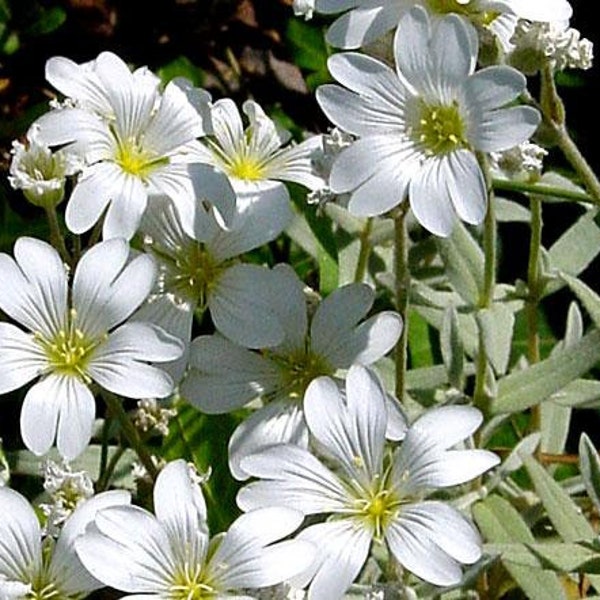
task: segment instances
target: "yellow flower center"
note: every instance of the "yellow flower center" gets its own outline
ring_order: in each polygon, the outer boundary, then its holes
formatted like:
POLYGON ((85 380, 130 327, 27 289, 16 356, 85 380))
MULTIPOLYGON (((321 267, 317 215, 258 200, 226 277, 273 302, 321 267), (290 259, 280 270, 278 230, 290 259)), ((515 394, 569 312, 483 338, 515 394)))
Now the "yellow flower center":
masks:
POLYGON ((248 181, 256 181, 265 179, 265 170, 261 162, 254 157, 250 156, 240 156, 232 160, 229 169, 229 174, 236 178, 248 181))
POLYGON ((434 13, 441 14, 455 13, 469 18, 475 25, 488 26, 502 13, 495 11, 487 11, 479 9, 479 3, 475 0, 426 0, 428 8, 434 13))
POLYGON ((95 349, 107 339, 107 335, 94 339, 87 338, 83 331, 76 326, 76 311, 71 309, 66 329, 62 329, 51 339, 46 338, 39 333, 34 333, 34 338, 44 351, 51 371, 66 375, 75 376, 86 382, 90 379, 86 372, 95 349))
POLYGON ((194 566, 186 563, 175 575, 172 585, 170 586, 168 596, 169 600, 201 600, 215 595, 215 588, 202 580, 204 576, 201 566, 194 566))
POLYGON ((133 138, 125 140, 118 140, 115 162, 127 173, 145 179, 155 168, 168 163, 168 158, 155 156, 146 150, 139 141, 133 138))
POLYGON ((391 491, 384 489, 380 489, 372 492, 367 498, 363 498, 356 501, 359 514, 363 517, 365 521, 372 529, 376 538, 381 538, 385 529, 390 521, 397 513, 399 509, 400 501, 391 491))
POLYGON ((422 102, 418 111, 418 117, 415 124, 410 130, 410 134, 413 140, 422 145, 427 153, 433 155, 443 155, 469 146, 466 136, 466 128, 456 103, 448 105, 430 105, 422 102))
POLYGON ((324 358, 307 350, 302 349, 291 353, 284 357, 273 356, 273 359, 280 364, 284 373, 285 383, 285 387, 290 397, 295 398, 303 398, 306 389, 312 380, 323 375, 332 375, 334 370, 324 358))

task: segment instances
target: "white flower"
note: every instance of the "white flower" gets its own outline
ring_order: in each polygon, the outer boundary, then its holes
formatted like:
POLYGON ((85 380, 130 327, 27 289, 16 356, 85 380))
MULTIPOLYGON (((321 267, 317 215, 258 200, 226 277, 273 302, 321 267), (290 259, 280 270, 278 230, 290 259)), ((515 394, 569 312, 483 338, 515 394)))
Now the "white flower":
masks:
POLYGON ((514 69, 504 66, 489 67, 474 73, 477 53, 477 41, 472 31, 456 15, 449 15, 433 26, 424 9, 416 7, 403 17, 400 26, 403 34, 395 37, 396 72, 380 61, 358 53, 333 54, 328 63, 332 75, 347 88, 329 84, 317 89, 317 98, 326 115, 339 127, 357 136, 358 140, 340 154, 332 167, 330 186, 335 193, 352 192, 347 209, 357 216, 370 216, 383 214, 402 202, 407 195, 416 219, 435 235, 446 236, 451 233, 456 214, 467 223, 479 224, 486 214, 487 196, 484 179, 476 157, 476 151, 489 152, 510 148, 528 139, 537 127, 541 117, 536 110, 527 106, 502 107, 517 98, 525 88, 526 78, 514 69))
POLYGON ((26 329, 4 322, 0 323, 0 394, 15 390, 35 379, 40 378, 27 392, 21 411, 21 433, 27 447, 36 454, 48 452, 56 436, 58 449, 62 456, 70 460, 79 454, 90 440, 95 413, 95 401, 89 386, 92 381, 113 393, 134 398, 167 396, 172 392, 173 382, 165 372, 147 362, 162 362, 175 359, 182 352, 181 343, 150 323, 132 322, 122 324, 145 299, 153 285, 155 273, 154 261, 148 256, 140 256, 129 261, 130 249, 125 240, 115 239, 97 244, 82 256, 73 275, 71 289, 65 267, 58 254, 50 245, 37 239, 22 237, 14 244, 15 259, 0 253, 0 277, 4 285, 0 300, 0 309, 26 329))
POLYGON ((44 207, 51 207, 61 202, 64 196, 64 188, 67 176, 72 175, 80 168, 80 164, 75 155, 66 149, 52 152, 50 148, 39 139, 38 126, 34 123, 26 134, 27 146, 15 140, 12 145, 9 181, 13 189, 21 189, 28 200, 34 205, 44 207))
POLYGON ((308 438, 303 416, 302 399, 309 383, 318 376, 335 374, 340 369, 347 369, 353 364, 371 365, 387 353, 397 342, 402 328, 402 318, 394 311, 383 311, 363 321, 372 307, 375 291, 368 284, 357 283, 340 287, 319 303, 310 322, 302 282, 289 266, 280 265, 274 269, 279 275, 278 291, 272 302, 279 312, 286 336, 280 345, 257 352, 249 351, 217 335, 197 337, 192 344, 189 363, 190 368, 180 387, 182 396, 206 413, 225 413, 239 408, 260 396, 267 403, 239 425, 230 439, 229 454, 230 467, 235 477, 242 479, 248 477, 238 465, 242 457, 262 446, 281 441, 304 444, 308 438))
POLYGON ((83 233, 95 224, 106 210, 103 230, 105 238, 120 237, 130 239, 137 229, 150 193, 162 193, 171 197, 179 210, 185 229, 191 232, 200 200, 207 200, 218 208, 224 221, 228 221, 235 207, 235 196, 226 178, 208 165, 198 163, 192 150, 200 144, 196 138, 206 133, 205 122, 190 100, 185 87, 171 81, 161 93, 159 79, 145 68, 132 72, 120 58, 109 52, 103 52, 92 62, 79 65, 63 57, 53 57, 46 64, 46 78, 71 102, 44 115, 37 122, 43 142, 52 145, 72 144, 86 164, 69 200, 66 210, 66 224, 73 233, 83 233))
POLYGON ((258 104, 250 99, 243 103, 242 109, 250 121, 246 130, 239 111, 233 100, 221 98, 212 105, 212 116, 213 136, 203 138, 204 146, 200 159, 214 166, 227 174, 236 192, 249 195, 261 196, 265 190, 278 195, 283 199, 289 200, 289 193, 283 181, 295 182, 313 190, 322 187, 324 183, 323 179, 316 173, 314 161, 322 152, 322 136, 315 135, 298 144, 288 143, 291 137, 290 133, 277 127, 258 104))
POLYGON ((289 508, 269 508, 242 515, 232 524, 227 532, 209 540, 206 518, 206 506, 200 489, 193 480, 185 462, 180 459, 170 463, 159 473, 154 490, 154 515, 136 506, 126 506, 109 508, 98 513, 94 523, 76 543, 78 555, 87 569, 104 584, 133 595, 124 597, 155 599, 187 600, 208 597, 229 598, 228 592, 245 588, 261 588, 284 581, 304 569, 311 562, 313 549, 309 543, 293 541, 277 542, 292 533, 302 522, 302 514, 289 508))
POLYGON ((44 489, 49 495, 51 502, 41 503, 39 507, 46 518, 45 533, 51 535, 56 535, 62 525, 80 504, 94 495, 93 481, 87 471, 73 471, 68 462, 64 460, 61 465, 47 458, 43 465, 44 489))
POLYGON ((56 597, 62 600, 76 600, 104 586, 86 571, 75 553, 74 542, 94 518, 96 511, 104 507, 128 504, 130 500, 130 494, 121 490, 105 492, 83 502, 66 521, 58 538, 44 537, 34 510, 26 499, 17 492, 8 488, 0 488, 0 599, 15 600, 49 600, 56 597))
POLYGON ((207 213, 204 218, 197 220, 192 238, 185 233, 172 203, 165 197, 154 199, 142 223, 145 247, 157 260, 159 271, 156 286, 135 318, 156 323, 183 341, 186 347, 182 358, 168 367, 176 380, 182 376, 187 360, 187 348, 191 338, 194 312, 209 310, 214 325, 222 334, 240 344, 251 348, 276 345, 283 339, 283 330, 271 306, 273 295, 277 293, 277 280, 266 266, 255 264, 245 264, 238 260, 239 256, 276 238, 292 219, 292 213, 288 202, 281 199, 276 187, 264 188, 261 198, 239 196, 238 209, 229 229, 223 230, 212 215, 207 213))
POLYGON ((333 46, 348 49, 358 48, 376 40, 397 27, 405 13, 416 5, 421 6, 429 11, 431 15, 437 18, 453 12, 479 28, 489 28, 504 44, 511 35, 518 17, 535 21, 548 21, 569 19, 572 13, 572 8, 566 0, 316 0, 316 11, 327 14, 345 12, 330 27, 326 35, 327 41, 333 46))
POLYGON ((305 20, 309 20, 312 18, 315 7, 315 0, 293 0, 293 11, 296 16, 303 16, 305 20))
POLYGON ((238 492, 238 504, 244 511, 275 505, 293 506, 307 515, 332 515, 329 520, 308 526, 296 538, 314 542, 318 551, 311 568, 290 583, 301 586, 311 581, 309 595, 314 600, 333 600, 341 597, 364 565, 373 541, 384 543, 401 566, 439 587, 457 584, 462 578, 460 563, 472 564, 481 557, 481 542, 475 529, 460 512, 442 501, 423 499, 429 492, 467 482, 499 463, 498 457, 486 450, 453 450, 449 449, 471 435, 481 423, 482 417, 477 409, 464 406, 451 406, 432 409, 422 415, 409 429, 401 446, 389 454, 384 446, 387 417, 384 389, 376 376, 365 367, 355 366, 348 371, 344 395, 330 378, 322 377, 311 383, 305 395, 305 413, 310 431, 327 460, 328 467, 306 449, 286 444, 274 445, 244 459, 241 467, 258 479, 238 492))
POLYGON ((548 62, 554 71, 560 71, 566 69, 588 69, 592 67, 593 55, 593 43, 586 39, 582 39, 579 30, 569 27, 569 21, 555 21, 547 23, 532 22, 525 20, 520 20, 517 25, 515 32, 511 39, 512 49, 509 59, 510 63, 527 74, 534 74, 548 62))
POLYGON ((548 153, 545 149, 536 144, 525 142, 515 147, 501 152, 494 152, 490 153, 490 166, 492 173, 502 178, 513 180, 531 182, 537 181, 541 176, 543 168, 543 159, 548 153))

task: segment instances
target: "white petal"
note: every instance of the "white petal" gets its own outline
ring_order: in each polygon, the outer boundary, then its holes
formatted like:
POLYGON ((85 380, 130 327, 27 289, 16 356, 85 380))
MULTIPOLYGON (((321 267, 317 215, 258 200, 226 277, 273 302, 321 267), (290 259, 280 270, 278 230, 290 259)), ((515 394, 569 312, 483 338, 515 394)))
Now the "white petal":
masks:
POLYGON ((392 553, 401 565, 424 580, 439 586, 446 586, 458 584, 462 578, 462 572, 459 564, 437 545, 429 536, 429 529, 417 520, 397 518, 391 521, 385 531, 385 537, 392 553))
POLYGON ((78 235, 88 230, 99 220, 109 203, 116 187, 120 183, 121 176, 118 168, 114 163, 102 162, 86 168, 80 177, 68 201, 65 214, 66 224, 69 230, 78 235))
POLYGON ((226 413, 238 408, 261 395, 276 388, 281 378, 280 371, 276 365, 259 354, 247 350, 218 335, 200 336, 193 341, 190 352, 190 369, 181 385, 180 394, 203 411, 212 414, 226 413))
POLYGON ((444 178, 445 172, 443 159, 432 157, 422 167, 420 171, 411 181, 409 189, 409 198, 412 211, 420 224, 432 233, 445 238, 451 234, 456 219, 449 191, 444 178))
POLYGON ((76 377, 61 377, 61 389, 57 392, 61 395, 60 402, 57 435, 57 447, 60 454, 68 460, 72 460, 84 451, 91 439, 96 409, 94 397, 88 387, 76 377))
POLYGON ((239 110, 233 101, 227 97, 216 101, 213 105, 212 110, 213 126, 214 132, 219 144, 223 149, 226 155, 233 156, 239 154, 239 150, 245 139, 244 134, 244 128, 239 110))
POLYGON ((243 469, 242 462, 245 457, 255 453, 264 448, 276 444, 293 444, 303 448, 308 448, 308 431, 304 418, 304 413, 300 404, 295 402, 290 402, 287 398, 283 400, 270 402, 254 412, 237 426, 230 439, 228 449, 230 470, 235 478, 239 480, 247 480, 251 475, 243 469))
POLYGON ((459 150, 448 155, 443 163, 446 174, 445 181, 449 189, 453 206, 460 218, 470 224, 477 225, 482 223, 487 211, 487 192, 484 178, 475 156, 472 152, 465 150, 459 150))
POLYGON ((167 464, 159 473, 154 488, 154 511, 157 518, 167 531, 170 538, 176 540, 179 547, 186 548, 196 556, 201 557, 205 556, 208 539, 206 505, 199 486, 192 480, 189 467, 183 459, 178 459, 167 464))
POLYGON ((37 455, 43 455, 49 450, 55 439, 61 402, 62 402, 63 383, 61 377, 50 375, 33 385, 26 394, 21 410, 20 419, 21 434, 26 447, 37 455))
POLYGON ((288 444, 275 444, 247 457, 241 463, 242 470, 261 479, 247 485, 238 492, 237 499, 238 506, 245 511, 272 506, 288 506, 296 508, 306 514, 315 514, 340 511, 346 507, 348 500, 348 493, 337 477, 306 449, 288 444))
POLYGON ((368 312, 371 308, 375 297, 375 293, 372 287, 367 284, 359 283, 351 283, 336 289, 319 304, 311 322, 310 335, 312 350, 317 354, 328 356, 328 348, 335 343, 341 332, 352 330, 356 325, 368 312))
POLYGON ((67 520, 61 532, 54 550, 49 568, 50 576, 54 576, 56 580, 60 582, 61 591, 66 594, 74 596, 83 592, 89 592, 104 586, 101 582, 91 576, 83 566, 75 551, 75 540, 84 533, 87 526, 92 523, 98 510, 111 506, 130 504, 131 494, 123 490, 111 490, 97 495, 78 505, 76 509, 67 520))
POLYGON ((76 147, 82 150, 87 160, 93 162, 100 157, 105 158, 109 155, 110 141, 109 132, 105 123, 95 114, 79 108, 62 108, 54 110, 50 110, 34 121, 39 132, 40 140, 48 146, 61 146, 73 142, 77 143, 76 147))
POLYGON ((10 323, 0 323, 0 395, 21 387, 39 375, 47 365, 47 359, 39 345, 35 343, 31 335, 28 335, 10 323))
POLYGON ((357 577, 367 558, 371 541, 371 534, 368 528, 351 519, 326 522, 311 526, 301 532, 296 539, 312 542, 317 550, 314 562, 305 573, 291 580, 292 585, 303 586, 312 579, 308 593, 311 600, 330 600, 344 597, 346 591, 357 577))
POLYGON ((103 239, 120 238, 131 239, 137 231, 147 204, 148 194, 146 186, 140 177, 123 173, 118 184, 113 190, 112 200, 108 208, 103 225, 103 239))
POLYGON ((419 90, 423 88, 430 71, 430 39, 431 35, 430 20, 427 12, 421 7, 415 7, 402 16, 394 37, 394 53, 397 71, 413 88, 419 90))
POLYGON ((12 489, 5 487, 0 487, 0 573, 10 580, 28 582, 32 572, 37 574, 41 568, 41 531, 39 523, 34 511, 27 499, 12 489))
POLYGON ((312 561, 315 549, 312 544, 291 540, 279 543, 272 543, 293 533, 303 521, 303 514, 290 508, 278 507, 269 507, 252 511, 241 516, 231 525, 207 566, 207 573, 214 571, 216 579, 224 589, 256 588, 274 585, 288 579, 307 568, 312 561), (222 563, 228 567, 225 572, 219 573, 222 563))
POLYGON ((387 412, 385 406, 385 393, 376 375, 363 367, 354 366, 349 369, 346 379, 346 401, 344 401, 338 387, 332 378, 320 377, 311 382, 306 391, 304 400, 305 416, 310 431, 323 447, 323 451, 340 464, 351 478, 356 479, 368 486, 382 468, 384 437, 387 424, 387 412))
POLYGON ((399 14, 398 3, 394 2, 385 7, 381 6, 358 8, 347 13, 338 18, 329 28, 326 35, 326 41, 334 47, 350 49, 358 48, 382 36, 398 24, 399 14))
POLYGON ((507 66, 492 66, 477 71, 464 82, 463 89, 466 104, 477 108, 478 111, 486 111, 495 109, 505 105, 518 97, 524 90, 526 86, 526 79, 524 75, 515 69, 507 66))
POLYGON ((214 257, 219 262, 238 256, 274 240, 289 224, 293 216, 289 203, 286 198, 282 198, 278 191, 282 187, 280 183, 276 183, 261 192, 260 197, 251 198, 246 201, 228 230, 220 230, 207 246, 214 257))
POLYGON ((170 542, 164 530, 154 516, 137 506, 114 506, 99 511, 95 520, 95 527, 89 527, 86 533, 75 541, 75 545, 78 556, 88 571, 97 579, 107 585, 126 592, 166 593, 168 587, 172 580, 172 571, 175 563, 170 551, 170 542))
POLYGON ((541 120, 540 113, 534 108, 527 106, 516 106, 487 112, 482 115, 482 120, 474 128, 472 134, 473 143, 477 149, 485 152, 500 151, 512 148, 527 140, 534 134, 541 120))
POLYGON ((272 299, 277 293, 277 277, 268 268, 257 265, 243 264, 236 264, 226 270, 218 279, 208 297, 208 304, 213 321, 218 331, 233 342, 249 348, 259 348, 275 346, 283 340, 284 332, 278 316, 272 307, 272 299))
POLYGON ((87 335, 93 336, 104 333, 127 319, 142 303, 147 297, 154 283, 156 272, 155 261, 148 255, 138 255, 125 265, 123 260, 129 257, 129 246, 122 241, 116 239, 99 243, 86 252, 77 267, 73 284, 73 306, 77 310, 78 324, 87 335))
POLYGON ((346 368, 353 364, 369 365, 380 359, 392 349, 399 339, 402 329, 402 319, 397 313, 390 311, 384 311, 368 319, 353 330, 345 332, 341 331, 336 341, 328 347, 328 357, 331 363, 341 368, 346 368))
POLYGON ((45 71, 46 79, 58 90, 67 97, 76 99, 101 114, 107 115, 112 112, 109 99, 96 73, 85 66, 77 64, 68 58, 57 56, 49 59, 46 63, 45 71))
POLYGON ((565 0, 509 0, 510 7, 520 18, 535 21, 547 22, 567 20, 571 18, 573 11, 571 5, 565 0))
POLYGON ((147 323, 130 322, 120 327, 108 336, 108 340, 96 350, 88 369, 89 375, 102 386, 116 394, 134 398, 159 397, 167 397, 173 390, 173 379, 161 369, 144 363, 147 361, 166 362, 179 357, 183 349, 182 343, 159 328, 147 323))

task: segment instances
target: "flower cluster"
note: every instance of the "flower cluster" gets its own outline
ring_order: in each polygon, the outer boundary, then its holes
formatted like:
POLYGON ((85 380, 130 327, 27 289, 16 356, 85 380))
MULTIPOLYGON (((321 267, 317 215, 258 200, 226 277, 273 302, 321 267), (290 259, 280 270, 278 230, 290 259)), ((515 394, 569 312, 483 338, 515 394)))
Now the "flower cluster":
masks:
MULTIPOLYGON (((60 55, 46 61, 46 77, 58 96, 13 147, 9 183, 48 218, 49 243, 30 234, 16 237, 11 253, 0 252, 0 394, 20 394, 20 448, 0 457, 6 476, 0 482, 0 600, 80 600, 105 587, 127 599, 186 600, 278 597, 339 600, 356 591, 366 598, 384 595, 440 597, 453 588, 490 592, 503 568, 532 598, 560 588, 549 571, 582 573, 599 558, 584 518, 557 482, 532 457, 553 458, 565 449, 571 407, 598 401, 597 382, 582 378, 600 359, 595 332, 584 337, 581 313, 570 310, 564 342, 546 360, 540 351, 538 309, 545 296, 569 285, 599 327, 600 297, 576 278, 598 254, 597 216, 589 206, 600 203, 600 185, 569 136, 554 76, 559 70, 591 67, 592 46, 568 25, 572 10, 567 0, 293 0, 295 16, 331 18, 325 37, 334 50, 326 61, 330 79, 315 88, 316 103, 333 127, 327 132, 290 133, 254 99, 215 98, 183 77, 165 81, 146 67, 133 69, 110 50, 81 65, 60 55), (497 221, 531 223, 527 281, 498 285, 497 221), (543 195, 580 202, 587 214, 547 252, 541 246, 543 195), (27 471, 29 453, 44 458, 40 496, 8 487, 10 469, 27 471), (574 557, 568 559, 528 531, 543 509, 574 557), (586 188, 544 171, 551 144, 563 149, 586 188), (516 511, 533 493, 512 473, 524 466, 541 501, 525 520, 516 511), (543 435, 524 436, 522 423, 502 416, 548 400, 525 417, 527 431, 539 428, 543 435), (513 335, 520 312, 527 331, 527 357, 513 335), (530 208, 494 194, 494 189, 531 196, 530 208), (494 449, 517 437, 520 446, 502 463, 494 449), (527 75, 539 74, 540 100, 529 93, 527 75), (531 591, 527 569, 537 572, 545 592, 531 591), (573 267, 561 255, 582 241, 573 267)), ((597 501, 600 458, 582 446, 582 477, 593 503, 597 501)))

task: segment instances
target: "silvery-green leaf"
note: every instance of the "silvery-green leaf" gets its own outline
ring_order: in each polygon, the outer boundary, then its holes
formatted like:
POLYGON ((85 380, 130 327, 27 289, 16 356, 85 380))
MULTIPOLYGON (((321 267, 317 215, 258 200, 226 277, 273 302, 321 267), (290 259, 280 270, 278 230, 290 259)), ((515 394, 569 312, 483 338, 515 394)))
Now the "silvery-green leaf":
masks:
POLYGON ((488 359, 492 365, 496 373, 500 375, 504 374, 507 370, 510 357, 512 337, 515 318, 511 309, 505 304, 496 302, 489 308, 481 310, 477 313, 477 318, 482 330, 484 345, 488 359))
POLYGON ((600 457, 592 442, 586 433, 582 433, 579 442, 579 461, 580 470, 584 483, 588 495, 593 502, 597 510, 600 510, 600 457))
POLYGON ((481 249, 466 228, 461 223, 456 223, 451 236, 447 238, 436 238, 438 248, 446 269, 446 274, 455 291, 470 305, 474 307, 478 304, 483 287, 484 275, 484 257, 481 249))
POLYGON ((496 196, 494 201, 495 203, 496 220, 499 222, 516 222, 529 223, 530 221, 531 215, 529 210, 515 201, 510 200, 496 196))
POLYGON ((557 404, 567 406, 583 408, 600 408, 600 382, 592 379, 576 379, 570 383, 561 390, 552 396, 552 400, 557 404))
MULTIPOLYGON (((566 273, 572 276, 576 276, 584 270, 600 252, 600 229, 594 220, 598 211, 592 210, 587 212, 574 223, 551 247, 548 252, 548 258, 552 269, 562 273, 566 273)), ((565 280, 553 279, 544 290, 544 295, 548 295, 563 287, 565 280)))
POLYGON ((591 541, 597 536, 594 530, 572 499, 559 484, 533 457, 523 457, 524 463, 536 491, 548 515, 559 536, 566 542, 591 541))
POLYGON ((464 385, 465 378, 464 373, 464 364, 465 362, 463 345, 459 333, 459 327, 458 314, 455 307, 450 306, 444 311, 440 336, 440 343, 442 356, 448 375, 448 380, 453 387, 462 390, 464 385))
MULTIPOLYGON (((486 541, 493 543, 512 544, 519 542, 526 544, 535 543, 535 539, 529 528, 517 510, 506 500, 496 495, 491 495, 483 501, 473 506, 473 516, 486 541)), ((513 563, 503 558, 500 553, 501 559, 505 568, 530 600, 566 600, 566 595, 558 577, 555 573, 545 571, 540 568, 513 563)))
POLYGON ((600 327, 600 296, 586 284, 577 278, 567 274, 568 273, 561 273, 561 276, 586 309, 592 320, 597 327, 600 327))
POLYGON ((491 407, 493 413, 517 412, 539 403, 558 392, 568 384, 588 372, 600 359, 600 330, 593 330, 568 349, 562 349, 546 359, 523 370, 512 373, 500 380, 498 384, 498 394, 491 407))
POLYGON ((600 553, 591 548, 581 544, 545 542, 543 543, 491 543, 484 546, 485 551, 496 554, 500 554, 503 560, 519 565, 562 572, 572 572, 576 571, 590 573, 597 573, 600 568, 600 553))
POLYGON ((519 469, 523 464, 523 456, 529 456, 533 454, 539 445, 540 439, 540 433, 536 432, 528 435, 517 443, 508 456, 503 462, 499 469, 501 471, 505 473, 513 472, 519 469))

